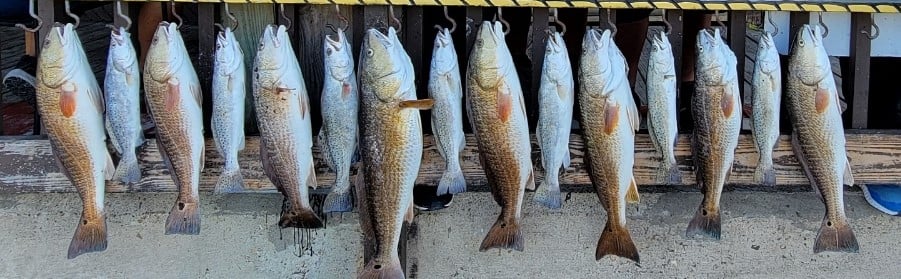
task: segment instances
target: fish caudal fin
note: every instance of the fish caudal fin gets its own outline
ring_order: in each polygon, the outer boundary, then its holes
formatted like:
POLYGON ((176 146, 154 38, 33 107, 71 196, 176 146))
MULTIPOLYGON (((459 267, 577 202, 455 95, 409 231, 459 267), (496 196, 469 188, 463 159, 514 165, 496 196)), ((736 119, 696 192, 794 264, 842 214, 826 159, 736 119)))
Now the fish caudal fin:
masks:
POLYGON ((483 252, 493 248, 499 248, 510 249, 519 251, 523 251, 523 238, 519 222, 514 218, 504 218, 503 214, 490 229, 481 244, 479 251, 483 252))
POLYGON ((104 217, 95 218, 90 220, 83 215, 79 222, 74 235, 69 245, 67 258, 72 259, 84 253, 104 251, 107 247, 107 238, 106 221, 104 217))
POLYGON ((308 208, 300 208, 283 212, 279 221, 278 225, 283 228, 289 227, 302 228, 319 228, 323 227, 323 222, 317 214, 312 209, 307 207, 308 208))
MULTIPOLYGON (((345 186, 340 186, 336 185, 327 195, 324 201, 323 206, 323 212, 329 213, 334 212, 350 212, 353 207, 353 202, 351 193, 349 185, 345 186)), ((349 184, 349 179, 338 183, 349 184)))
POLYGON ((219 177, 213 191, 217 194, 223 194, 238 193, 243 192, 244 188, 243 176, 239 168, 234 170, 227 170, 222 172, 219 177))
POLYGON ((195 235, 199 235, 201 221, 199 203, 188 203, 181 201, 177 201, 170 212, 166 222, 166 235, 174 234, 195 235))
POLYGON ((559 180, 555 177, 550 176, 546 176, 544 182, 539 186, 534 194, 533 200, 549 208, 554 209, 559 209, 562 205, 560 189, 559 184, 559 180))
POLYGON ((658 168, 657 175, 657 181, 663 182, 666 185, 678 185, 682 183, 682 176, 681 172, 678 167, 678 165, 673 163, 661 162, 658 168))
POLYGON ((452 194, 456 194, 460 193, 465 192, 467 187, 463 173, 461 169, 458 167, 454 170, 447 169, 442 176, 438 184, 437 195, 452 194))
POLYGON ((721 234, 721 219, 718 211, 710 211, 702 207, 697 210, 695 215, 688 225, 686 232, 686 237, 692 237, 696 235, 701 235, 710 237, 719 241, 721 234))
POLYGON ((405 278, 404 272, 399 260, 392 260, 387 262, 383 262, 378 259, 374 259, 367 264, 357 278, 360 279, 400 279, 405 278))
POLYGON ((774 167, 772 164, 761 164, 759 163, 755 170, 755 179, 759 184, 767 186, 776 186, 776 175, 774 167))
POLYGON ((848 222, 844 220, 833 222, 827 216, 823 221, 814 244, 814 253, 817 253, 825 251, 842 252, 857 253, 859 249, 858 243, 854 234, 848 222))
POLYGON ((124 157, 120 161, 118 166, 115 170, 114 175, 115 179, 120 181, 126 184, 134 184, 140 182, 142 176, 140 166, 137 159, 132 156, 129 160, 124 157))
POLYGON ((628 230, 623 226, 613 223, 608 220, 598 242, 596 250, 596 260, 599 260, 607 255, 614 255, 630 259, 637 263, 640 263, 638 252, 628 230))

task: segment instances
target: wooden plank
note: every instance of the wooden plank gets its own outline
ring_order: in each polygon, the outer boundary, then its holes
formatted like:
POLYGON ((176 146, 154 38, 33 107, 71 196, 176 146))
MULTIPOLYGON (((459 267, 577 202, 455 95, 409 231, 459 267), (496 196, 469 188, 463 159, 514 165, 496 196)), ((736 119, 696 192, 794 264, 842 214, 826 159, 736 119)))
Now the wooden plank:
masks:
POLYGON ((539 109, 538 104, 541 78, 548 35, 546 32, 549 26, 548 23, 549 10, 546 8, 532 8, 531 38, 531 75, 530 79, 531 83, 531 88, 530 92, 524 92, 527 109, 527 114, 530 124, 535 123, 530 130, 534 131, 537 125, 539 109))
MULTIPOLYGON (((49 192, 74 192, 74 188, 58 169, 50 149, 49 142, 44 139, 26 140, 2 138, 0 142, 0 193, 49 192)), ((850 129, 847 138, 847 149, 856 183, 896 183, 901 180, 901 134, 852 134, 850 129)), ((145 178, 137 185, 130 187, 113 182, 107 184, 107 192, 175 192, 176 188, 160 157, 155 142, 149 142, 139 155, 145 178)), ((248 137, 245 148, 239 158, 248 192, 260 192, 275 193, 275 189, 264 175, 259 157, 259 137, 248 137)), ((774 150, 778 185, 809 185, 792 152, 788 136, 782 136, 774 150)), ((756 150, 750 135, 741 135, 736 154, 734 169, 728 184, 735 185, 754 185, 753 174, 757 159, 756 150)), ((634 173, 638 183, 643 186, 656 184, 654 177, 659 160, 647 134, 639 134, 636 139, 636 149, 634 173)), ((444 170, 444 165, 431 136, 426 136, 422 165, 416 185, 436 185, 444 170)), ((477 147, 474 138, 467 134, 467 145, 462 154, 462 168, 471 189, 478 191, 487 191, 485 176, 478 163, 477 147)), ((561 185, 586 185, 591 184, 583 165, 584 148, 581 136, 574 134, 571 138, 572 166, 562 174, 560 181, 561 185)), ((222 161, 212 140, 208 140, 205 167, 201 177, 201 191, 211 191, 219 174, 222 161)), ((676 153, 684 178, 683 185, 693 185, 695 181, 691 169, 689 146, 689 135, 681 135, 676 153)), ((334 173, 328 173, 317 146, 313 146, 319 185, 331 185, 335 178, 334 173)), ((533 159, 538 166, 539 149, 533 149, 533 159)), ((536 168, 537 180, 541 179, 543 172, 536 168)))
MULTIPOLYGON (((729 30, 728 34, 729 38, 729 43, 732 50, 737 58, 738 80, 743 82, 745 79, 745 59, 746 45, 747 23, 746 21, 747 11, 729 11, 729 30)), ((743 100, 744 93, 744 86, 739 86, 740 100, 743 100)))
MULTIPOLYGON (((36 1, 36 9, 38 17, 42 19, 43 23, 37 34, 38 45, 41 45, 41 43, 51 29, 55 22, 70 22, 73 20, 64 13, 64 1, 60 0, 53 0, 49 1, 36 1)), ((35 110, 34 114, 33 135, 44 134, 40 114, 35 110)), ((40 57, 40 46, 35 53, 36 57, 40 57)))
POLYGON ((198 53, 198 59, 194 60, 201 86, 203 111, 204 129, 208 135, 212 134, 211 124, 212 112, 212 86, 213 66, 216 47, 216 41, 215 37, 217 31, 214 26, 216 15, 216 4, 208 3, 197 3, 198 53))
POLYGON ((871 15, 863 13, 852 13, 851 24, 850 57, 850 64, 853 70, 850 73, 851 86, 852 90, 851 128, 858 129, 866 129, 868 124, 869 92, 871 40, 862 32, 872 32, 871 27, 873 23, 871 15))

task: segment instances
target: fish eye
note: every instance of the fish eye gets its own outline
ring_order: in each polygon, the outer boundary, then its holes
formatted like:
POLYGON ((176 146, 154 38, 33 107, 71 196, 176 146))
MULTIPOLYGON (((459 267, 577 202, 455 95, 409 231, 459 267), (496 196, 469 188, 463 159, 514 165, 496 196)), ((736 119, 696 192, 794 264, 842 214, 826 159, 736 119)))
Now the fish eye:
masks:
POLYGON ((805 44, 803 40, 799 40, 799 46, 804 46, 804 44, 805 44))
POLYGON ((329 55, 331 55, 333 51, 331 48, 327 48, 326 50, 326 54, 329 55))
POLYGON ((367 56, 371 56, 369 57, 373 56, 374 53, 372 49, 367 49, 367 56))
POLYGON ((481 45, 482 43, 483 45, 483 40, 481 39, 477 39, 476 43, 481 45))
POLYGON ((699 46, 698 49, 699 52, 703 52, 704 48, 701 46, 699 46))

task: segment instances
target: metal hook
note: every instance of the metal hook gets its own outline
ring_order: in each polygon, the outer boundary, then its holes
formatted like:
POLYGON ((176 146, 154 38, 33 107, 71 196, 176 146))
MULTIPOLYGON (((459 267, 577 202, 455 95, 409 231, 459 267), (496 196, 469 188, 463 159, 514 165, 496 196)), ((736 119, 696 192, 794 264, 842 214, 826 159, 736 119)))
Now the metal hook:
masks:
POLYGON ((779 32, 778 26, 777 25, 774 21, 772 15, 767 15, 765 14, 769 23, 771 24, 774 30, 773 31, 771 34, 771 36, 776 36, 779 32))
POLYGON ((502 8, 500 7, 498 7, 498 11, 497 16, 498 20, 502 23, 505 28, 506 26, 506 31, 502 32, 505 34, 503 35, 508 35, 510 31, 511 28, 509 23, 505 20, 503 18, 502 12, 502 8))
MULTIPOLYGON (((451 24, 451 28, 449 29, 449 33, 453 33, 456 30, 457 24, 455 20, 449 16, 448 9, 447 5, 443 7, 444 11, 444 16, 451 24)), ((440 29, 440 26, 436 25, 436 26, 440 29)))
POLYGON ((36 20, 37 20, 37 24, 36 27, 32 28, 28 28, 23 24, 15 24, 15 26, 24 30, 27 32, 35 33, 36 32, 40 29, 43 24, 43 21, 39 18, 35 12, 35 7, 34 9, 35 2, 36 0, 31 0, 33 1, 29 1, 29 12, 30 16, 36 20))
POLYGON ((666 9, 663 9, 662 11, 662 15, 664 26, 665 24, 664 34, 666 35, 670 35, 673 28, 671 24, 669 22, 667 18, 666 11, 666 9))
POLYGON ((173 0, 171 1, 170 2, 170 11, 172 15, 173 16, 178 20, 178 24, 176 25, 176 29, 178 29, 182 26, 183 22, 183 20, 177 13, 175 7, 175 1, 173 0))
POLYGON ((555 8, 553 14, 554 18, 554 22, 558 25, 559 25, 562 31, 560 33, 562 37, 566 32, 567 30, 567 26, 564 23, 559 20, 558 11, 559 10, 555 8))
MULTIPOLYGON (((397 17, 396 19, 393 9, 393 5, 389 5, 389 21, 391 22, 395 22, 397 25, 396 33, 400 33, 402 26, 400 21, 397 17)), ((390 29, 390 22, 388 25, 390 29)))
POLYGON ((287 15, 286 15, 283 2, 282 4, 279 4, 279 13, 283 20, 287 21, 286 22, 285 28, 288 29, 290 29, 293 24, 293 23, 287 15))
MULTIPOLYGON (((342 30, 346 30, 348 29, 350 24, 348 19, 341 14, 340 10, 339 5, 336 4, 335 6, 335 10, 337 15, 337 18, 340 20, 344 23, 344 27, 340 29, 342 30)), ((333 25, 332 29, 335 30, 333 25)), ((336 31, 335 31, 336 33, 338 32, 336 31)))
POLYGON ((829 29, 827 25, 826 26, 823 20, 822 13, 822 12, 818 12, 818 17, 819 25, 821 25, 822 26, 824 30, 823 35, 822 37, 825 38, 827 37, 829 33, 829 29))
POLYGON ((879 37, 880 31, 879 26, 876 24, 874 16, 871 13, 871 25, 874 32, 870 34, 869 30, 861 30, 860 32, 866 35, 870 40, 874 40, 879 37))
MULTIPOLYGON (((235 16, 232 12, 230 12, 229 6, 227 2, 221 1, 224 5, 225 14, 233 23, 232 31, 234 31, 238 28, 239 24, 239 23, 235 16)), ((213 25, 224 31, 226 28, 221 24, 217 23, 213 25)))
POLYGON ((615 24, 612 20, 611 15, 611 9, 607 9, 607 22, 610 28, 611 32, 611 37, 615 36, 617 34, 618 30, 618 29, 615 24))
POLYGON ((80 18, 74 14, 70 11, 70 1, 68 0, 66 0, 64 4, 65 8, 65 12, 68 16, 72 17, 75 21, 73 28, 77 28, 79 26, 80 22, 80 18))
POLYGON ((123 14, 122 9, 122 2, 121 0, 117 0, 116 3, 116 15, 120 17, 125 20, 126 24, 125 28, 126 30, 130 29, 131 25, 132 25, 132 21, 127 15, 123 14))

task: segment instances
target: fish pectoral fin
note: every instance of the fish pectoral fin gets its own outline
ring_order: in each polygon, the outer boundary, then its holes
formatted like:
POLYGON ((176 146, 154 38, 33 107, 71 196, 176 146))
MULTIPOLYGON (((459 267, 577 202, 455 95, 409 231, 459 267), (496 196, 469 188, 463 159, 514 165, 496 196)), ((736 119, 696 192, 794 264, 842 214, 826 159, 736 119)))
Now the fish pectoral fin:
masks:
POLYGON ((513 97, 511 93, 507 87, 502 83, 498 88, 496 99, 497 101, 497 107, 498 115, 499 119, 503 122, 507 122, 512 114, 513 106, 513 97))
POLYGON ((605 113, 604 122, 604 132, 609 135, 613 133, 617 127, 619 122, 619 104, 609 100, 607 100, 605 104, 605 110, 604 108, 605 113))
POLYGON ((721 108, 723 115, 727 118, 731 116, 734 110, 735 105, 734 98, 734 93, 728 90, 723 89, 723 93, 721 98, 721 108))
POLYGON ((341 93, 342 100, 346 100, 350 95, 352 91, 352 86, 351 84, 347 82, 343 82, 342 85, 342 95, 341 93))
POLYGON ((629 203, 639 203, 640 199, 636 181, 633 174, 633 177, 631 178, 629 187, 626 194, 626 201, 629 203))
POLYGON ((817 113, 823 114, 829 106, 831 96, 830 92, 826 89, 822 88, 817 88, 815 96, 815 106, 817 113))
POLYGON ((399 102, 399 107, 403 109, 409 109, 428 110, 432 108, 434 104, 434 100, 430 99, 420 99, 418 100, 407 100, 399 102))
POLYGON ((845 185, 854 186, 855 184, 853 176, 851 169, 850 161, 846 161, 846 164, 843 176, 843 182, 845 185))
POLYGON ((73 83, 65 82, 61 87, 60 97, 59 102, 60 110, 63 116, 68 117, 72 117, 75 112, 77 104, 77 86, 73 83))
POLYGON ((165 99, 165 106, 167 111, 172 111, 176 110, 178 105, 180 101, 180 81, 176 78, 170 78, 167 82, 167 93, 165 99))
POLYGON ((560 84, 558 84, 555 86, 557 93, 558 97, 560 100, 564 100, 570 97, 572 95, 571 94, 568 89, 568 88, 560 84))

